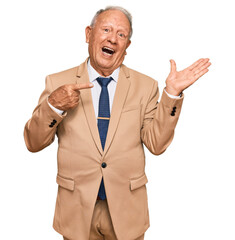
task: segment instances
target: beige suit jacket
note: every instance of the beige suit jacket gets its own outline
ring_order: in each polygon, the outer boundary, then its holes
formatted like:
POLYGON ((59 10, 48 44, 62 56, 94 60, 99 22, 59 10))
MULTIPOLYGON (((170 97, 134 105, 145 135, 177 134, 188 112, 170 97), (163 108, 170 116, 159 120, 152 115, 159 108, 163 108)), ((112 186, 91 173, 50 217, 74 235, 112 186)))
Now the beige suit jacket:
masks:
POLYGON ((25 124, 24 136, 27 148, 33 152, 39 151, 51 144, 57 134, 58 140, 58 173, 57 177, 58 191, 53 225, 54 229, 71 240, 88 240, 93 212, 102 176, 104 181, 108 204, 115 232, 119 240, 133 240, 145 232, 150 225, 146 187, 147 179, 145 172, 145 157, 143 143, 155 156, 163 153, 172 141, 176 124, 180 114, 183 98, 177 99, 169 98, 164 91, 160 102, 158 102, 159 95, 158 82, 147 76, 121 65, 120 72, 111 113, 111 117, 104 151, 101 145, 90 89, 81 90, 81 97, 78 105, 75 109, 68 111, 62 116, 53 111, 47 103, 47 98, 50 93, 61 85, 89 82, 87 61, 79 66, 68 70, 47 76, 45 89, 42 94, 30 120, 25 124), (106 168, 101 167, 102 162, 108 163, 106 168))

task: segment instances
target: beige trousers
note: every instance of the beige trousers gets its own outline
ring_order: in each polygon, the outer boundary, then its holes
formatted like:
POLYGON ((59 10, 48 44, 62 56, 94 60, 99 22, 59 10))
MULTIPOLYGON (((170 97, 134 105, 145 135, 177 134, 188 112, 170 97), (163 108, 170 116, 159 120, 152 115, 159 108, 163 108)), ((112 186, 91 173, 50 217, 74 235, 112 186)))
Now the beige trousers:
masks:
MULTIPOLYGON (((97 200, 94 210, 92 220, 91 227, 90 236, 89 240, 117 240, 113 227, 108 207, 107 200, 97 200)), ((144 233, 143 235, 134 240, 144 240, 144 233)), ((65 237, 64 236, 64 240, 70 240, 65 237)))

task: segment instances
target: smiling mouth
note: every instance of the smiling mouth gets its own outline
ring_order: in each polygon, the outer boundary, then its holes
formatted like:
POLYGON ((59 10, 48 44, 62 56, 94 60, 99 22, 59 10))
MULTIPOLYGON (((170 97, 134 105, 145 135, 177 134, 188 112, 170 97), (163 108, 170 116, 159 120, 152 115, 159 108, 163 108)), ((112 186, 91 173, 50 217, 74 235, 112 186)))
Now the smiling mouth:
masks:
POLYGON ((110 56, 114 54, 116 52, 112 49, 107 47, 103 47, 102 49, 102 53, 103 52, 108 55, 110 55, 110 56))

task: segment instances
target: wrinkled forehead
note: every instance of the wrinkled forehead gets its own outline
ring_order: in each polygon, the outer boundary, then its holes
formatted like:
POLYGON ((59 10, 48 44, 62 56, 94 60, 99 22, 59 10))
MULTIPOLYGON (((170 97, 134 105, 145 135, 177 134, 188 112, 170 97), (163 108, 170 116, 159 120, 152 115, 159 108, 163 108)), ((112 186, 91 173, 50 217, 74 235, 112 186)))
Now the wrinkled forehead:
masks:
POLYGON ((110 26, 119 27, 124 29, 129 32, 130 32, 130 24, 128 19, 124 13, 118 10, 109 10, 102 12, 97 18, 95 23, 95 27, 96 25, 99 26, 103 25, 106 26, 110 26))

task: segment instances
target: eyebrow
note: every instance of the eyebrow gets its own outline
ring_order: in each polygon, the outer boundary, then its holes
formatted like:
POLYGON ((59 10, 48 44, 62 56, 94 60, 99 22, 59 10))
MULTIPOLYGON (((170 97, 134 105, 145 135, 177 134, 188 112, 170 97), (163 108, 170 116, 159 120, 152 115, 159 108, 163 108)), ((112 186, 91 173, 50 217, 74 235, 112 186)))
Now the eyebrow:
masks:
MULTIPOLYGON (((118 27, 122 28, 119 30, 126 31, 128 34, 128 29, 124 27, 120 26, 118 27)), ((106 25, 101 25, 101 27, 109 27, 114 28, 112 27, 114 26, 110 25, 104 24, 106 25)))

